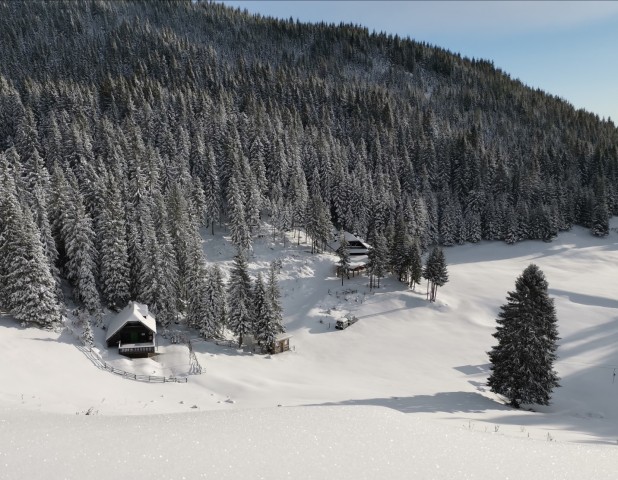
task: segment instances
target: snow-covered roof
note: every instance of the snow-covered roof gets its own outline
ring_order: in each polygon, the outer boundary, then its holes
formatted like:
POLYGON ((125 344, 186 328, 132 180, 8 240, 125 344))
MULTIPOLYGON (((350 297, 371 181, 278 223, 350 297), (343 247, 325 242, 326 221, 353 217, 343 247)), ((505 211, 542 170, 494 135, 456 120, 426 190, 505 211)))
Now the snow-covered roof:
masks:
POLYGON ((278 341, 283 341, 283 340, 291 338, 293 335, 286 333, 282 333, 277 335, 276 334, 275 340, 278 341))
MULTIPOLYGON (((343 235, 344 237, 350 245, 350 250, 358 249, 367 250, 371 248, 370 245, 363 241, 361 238, 354 234, 343 230, 343 235)), ((334 251, 338 249, 340 245, 340 232, 335 230, 332 233, 332 241, 328 243, 329 247, 334 251)))
POLYGON ((138 321, 142 323, 156 334, 156 321, 153 315, 149 311, 147 305, 131 301, 112 321, 108 327, 106 340, 108 340, 129 322, 138 321))

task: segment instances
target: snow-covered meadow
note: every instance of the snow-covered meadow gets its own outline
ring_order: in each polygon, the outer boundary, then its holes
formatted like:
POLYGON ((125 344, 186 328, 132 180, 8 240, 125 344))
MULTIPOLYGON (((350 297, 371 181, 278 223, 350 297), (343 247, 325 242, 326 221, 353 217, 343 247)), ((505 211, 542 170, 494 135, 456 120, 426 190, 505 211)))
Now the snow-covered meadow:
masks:
MULTIPOLYGON (((507 478, 614 478, 618 443, 618 384, 613 375, 618 363, 618 234, 614 229, 607 238, 597 239, 581 228, 575 228, 550 243, 529 241, 514 245, 487 242, 445 249, 450 278, 433 305, 425 301, 424 284, 415 293, 389 277, 371 293, 365 275, 343 282, 334 276, 336 257, 328 254, 311 255, 303 243, 273 244, 268 236, 256 240, 250 273, 265 271, 273 258, 282 259, 280 279, 285 320, 294 350, 280 355, 266 356, 193 338, 193 348, 204 373, 188 376, 188 383, 140 383, 95 367, 68 330, 53 332, 21 327, 9 318, 0 318, 0 478, 129 478, 196 478, 507 478), (513 411, 484 387, 489 370, 487 352, 494 343, 495 316, 516 278, 532 262, 545 272, 556 305, 560 338, 556 368, 562 379, 551 406, 513 411), (345 331, 334 330, 334 322, 349 312, 360 320, 345 331)), ((96 337, 102 359, 122 370, 149 375, 186 376, 192 367, 187 347, 160 339, 159 357, 130 361, 102 348, 105 331, 97 330, 96 337)), ((229 266, 234 250, 223 238, 204 235, 206 259, 229 266)))

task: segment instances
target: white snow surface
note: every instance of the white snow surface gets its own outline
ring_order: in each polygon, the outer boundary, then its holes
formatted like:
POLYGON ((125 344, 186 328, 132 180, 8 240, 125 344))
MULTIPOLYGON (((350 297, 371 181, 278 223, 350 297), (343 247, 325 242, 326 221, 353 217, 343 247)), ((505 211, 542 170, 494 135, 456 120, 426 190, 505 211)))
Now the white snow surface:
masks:
MULTIPOLYGON (((95 328, 96 354, 119 370, 145 375, 188 377, 188 383, 147 383, 130 380, 96 367, 69 329, 54 332, 22 327, 7 316, 0 316, 0 479, 80 478, 244 478, 249 479, 308 478, 544 478, 616 478, 618 435, 618 383, 613 374, 618 362, 618 219, 613 219, 611 235, 599 240, 580 227, 564 233, 551 243, 529 241, 511 246, 493 241, 444 249, 451 281, 439 290, 436 304, 426 302, 423 285, 414 292, 390 277, 382 281, 381 288, 370 293, 366 275, 343 281, 334 276, 337 257, 329 254, 310 255, 307 245, 290 237, 284 246, 267 235, 257 239, 250 265, 251 275, 266 271, 271 260, 282 259, 280 279, 286 327, 294 350, 271 356, 205 341, 192 334, 193 350, 204 372, 194 376, 187 347, 158 337, 159 355, 151 359, 127 359, 104 347, 105 331, 95 328), (545 272, 557 309, 560 344, 556 368, 562 380, 550 406, 513 410, 485 387, 489 366, 486 352, 494 345, 495 317, 517 277, 532 262, 545 272), (350 312, 360 320, 344 331, 334 330, 335 321, 350 312)), ((226 237, 204 233, 206 258, 229 270, 234 250, 226 237)))

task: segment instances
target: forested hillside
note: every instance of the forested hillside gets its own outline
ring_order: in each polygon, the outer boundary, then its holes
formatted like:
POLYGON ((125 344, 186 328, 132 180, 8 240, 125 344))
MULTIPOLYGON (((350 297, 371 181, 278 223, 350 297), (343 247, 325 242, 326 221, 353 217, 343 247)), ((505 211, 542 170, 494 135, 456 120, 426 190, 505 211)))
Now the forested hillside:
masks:
MULTIPOLYGON (((209 289, 221 288, 221 273, 204 269, 198 228, 224 224, 241 251, 251 248, 251 236, 261 217, 271 216, 280 232, 302 226, 319 244, 327 240, 331 223, 389 247, 394 271, 399 253, 412 245, 453 244, 487 239, 514 242, 531 238, 551 239, 559 231, 581 223, 597 236, 608 233, 608 216, 618 214, 618 131, 614 125, 546 93, 529 89, 486 61, 468 59, 434 47, 348 25, 311 25, 252 16, 217 4, 185 1, 2 1, 0 7, 0 306, 20 320, 49 326, 59 319, 62 304, 61 279, 71 283, 74 300, 92 314, 103 305, 118 310, 131 298, 149 304, 164 325, 181 314, 204 316, 199 303, 209 289)), ((219 325, 205 328, 204 335, 214 335, 219 325)))

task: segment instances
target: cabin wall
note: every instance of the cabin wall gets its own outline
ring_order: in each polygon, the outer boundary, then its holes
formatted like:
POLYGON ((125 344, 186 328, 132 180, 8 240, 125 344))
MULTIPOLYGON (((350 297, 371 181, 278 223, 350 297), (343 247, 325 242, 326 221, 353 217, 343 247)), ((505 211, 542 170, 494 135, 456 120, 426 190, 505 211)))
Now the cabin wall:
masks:
POLYGON ((119 341, 123 344, 136 343, 144 343, 153 341, 153 332, 141 323, 136 322, 134 323, 129 323, 125 326, 108 340, 108 346, 117 345, 119 341))

